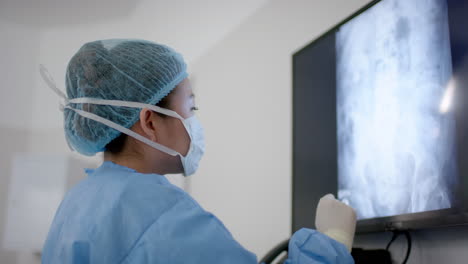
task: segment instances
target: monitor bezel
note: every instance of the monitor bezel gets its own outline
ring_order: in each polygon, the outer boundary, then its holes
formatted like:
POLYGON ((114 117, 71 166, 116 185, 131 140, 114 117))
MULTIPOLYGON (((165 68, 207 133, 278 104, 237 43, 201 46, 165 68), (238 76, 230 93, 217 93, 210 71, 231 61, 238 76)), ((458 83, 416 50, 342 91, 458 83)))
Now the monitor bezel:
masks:
MULTIPOLYGON (((356 233, 365 233, 400 230, 409 230, 433 228, 457 226, 464 225, 468 225, 468 208, 464 208, 467 206, 461 206, 458 208, 442 209, 438 210, 414 213, 365 219, 357 221, 356 233)), ((308 43, 304 46, 293 52, 292 59, 292 73, 294 77, 294 61, 302 52, 308 49, 317 43, 323 38, 338 31, 340 27, 381 1, 382 0, 374 0, 369 3, 322 34, 308 43)), ((294 194, 292 197, 292 230, 293 232, 301 227, 294 226, 294 194)), ((292 186, 291 188, 294 188, 294 180, 295 176, 294 171, 294 166, 292 166, 293 173, 292 186)), ((293 92, 295 88, 294 78, 292 80, 293 92)), ((293 152, 292 162, 294 163, 294 150, 293 152)), ((295 115, 295 111, 293 107, 293 116, 295 115)), ((293 147, 294 145, 294 138, 293 136, 293 147)), ((293 123, 293 129, 295 127, 293 123)))

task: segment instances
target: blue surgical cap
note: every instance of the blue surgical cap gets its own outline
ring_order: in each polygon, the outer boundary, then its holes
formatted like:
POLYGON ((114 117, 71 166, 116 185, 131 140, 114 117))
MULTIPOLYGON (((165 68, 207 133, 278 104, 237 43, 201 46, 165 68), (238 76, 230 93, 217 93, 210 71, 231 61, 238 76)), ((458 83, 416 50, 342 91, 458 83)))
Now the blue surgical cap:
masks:
MULTIPOLYGON (((171 92, 178 84, 188 76, 186 64, 181 55, 167 46, 144 40, 110 39, 91 42, 84 44, 72 58, 68 65, 66 75, 66 91, 69 99, 86 97, 110 100, 119 100, 145 103, 155 105, 171 92)), ((84 117, 69 109, 64 109, 64 124, 66 139, 71 146, 80 153, 89 156, 105 150, 107 144, 120 135, 120 132, 105 125, 84 117)), ((102 105, 86 104, 71 104, 72 107, 92 113, 128 128, 132 126, 138 121, 140 109, 102 105)))

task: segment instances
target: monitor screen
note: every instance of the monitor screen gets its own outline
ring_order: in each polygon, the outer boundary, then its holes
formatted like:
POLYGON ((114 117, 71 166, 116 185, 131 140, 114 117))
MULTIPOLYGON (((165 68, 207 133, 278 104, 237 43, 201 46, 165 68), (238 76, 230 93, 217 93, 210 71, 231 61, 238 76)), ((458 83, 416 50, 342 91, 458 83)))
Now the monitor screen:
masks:
MULTIPOLYGON (((293 190, 300 193, 294 193, 293 215, 300 216, 298 203, 306 201, 307 188, 294 185, 304 183, 299 178, 315 179, 316 185, 325 185, 329 191, 333 184, 338 198, 356 209, 359 220, 365 220, 429 212, 462 213, 466 205, 468 174, 468 126, 468 15, 468 0, 386 0, 378 3, 361 14, 328 33, 293 55, 294 107, 294 144, 293 159, 294 175, 293 190), (301 160, 308 160, 309 164, 328 162, 328 167, 307 167, 308 173, 300 172, 305 168, 301 160), (310 176, 313 172, 323 176, 310 176), (321 152, 325 156, 318 158, 321 152)), ((318 186, 308 189, 320 191, 318 186)), ((437 218, 439 214, 424 217, 437 218)))
MULTIPOLYGON (((356 208, 359 219, 387 216, 450 208, 454 206, 459 175, 456 148, 456 121, 453 109, 454 99, 460 84, 455 73, 464 65, 453 65, 452 59, 448 2, 444 1, 393 0, 382 2, 359 17, 342 26, 336 34, 336 64, 338 163, 338 197, 356 208)), ((456 30, 467 31, 468 19, 462 25, 454 24, 456 30)))

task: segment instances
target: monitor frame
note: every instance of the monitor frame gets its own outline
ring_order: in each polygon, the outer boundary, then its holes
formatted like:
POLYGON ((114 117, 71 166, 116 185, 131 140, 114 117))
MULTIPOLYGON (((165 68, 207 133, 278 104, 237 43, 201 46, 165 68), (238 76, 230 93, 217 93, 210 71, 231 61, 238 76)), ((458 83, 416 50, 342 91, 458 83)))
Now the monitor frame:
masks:
MULTIPOLYGON (((397 215, 393 216, 364 219, 357 222, 356 233, 364 233, 388 231, 401 230, 408 230, 468 225, 468 206, 460 203, 457 208, 444 209, 415 213, 397 215)), ((300 222, 300 217, 304 218, 304 213, 298 211, 303 210, 304 206, 298 203, 298 199, 295 194, 297 188, 297 184, 295 163, 297 158, 295 148, 297 139, 294 130, 297 125, 295 104, 296 98, 295 62, 302 53, 318 43, 331 34, 335 34, 340 27, 381 1, 382 0, 375 0, 370 2, 366 5, 337 24, 327 31, 311 41, 299 49, 293 52, 292 57, 292 82, 293 94, 292 98, 293 102, 292 117, 292 143, 293 147, 292 156, 292 214, 292 231, 293 233, 303 227, 313 227, 308 221, 306 226, 304 221, 300 222)), ((337 185, 333 191, 329 183, 321 187, 328 192, 336 193, 337 185)), ((315 203, 319 200, 318 196, 310 199, 310 203, 315 203)), ((315 216, 311 216, 312 212, 308 212, 308 218, 313 220, 315 216)))

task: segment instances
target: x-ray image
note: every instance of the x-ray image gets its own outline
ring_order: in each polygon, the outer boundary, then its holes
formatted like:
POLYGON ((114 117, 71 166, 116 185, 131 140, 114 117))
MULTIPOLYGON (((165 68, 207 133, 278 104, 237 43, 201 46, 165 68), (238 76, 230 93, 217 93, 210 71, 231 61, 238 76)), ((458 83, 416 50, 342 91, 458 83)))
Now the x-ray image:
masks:
POLYGON ((446 0, 386 0, 341 27, 336 36, 336 56, 338 171, 339 198, 356 208, 359 219, 396 215, 448 208, 452 207, 455 195, 454 190, 458 176, 456 153, 456 124, 454 115, 451 110, 456 81, 452 76, 452 63, 447 4, 446 0))

